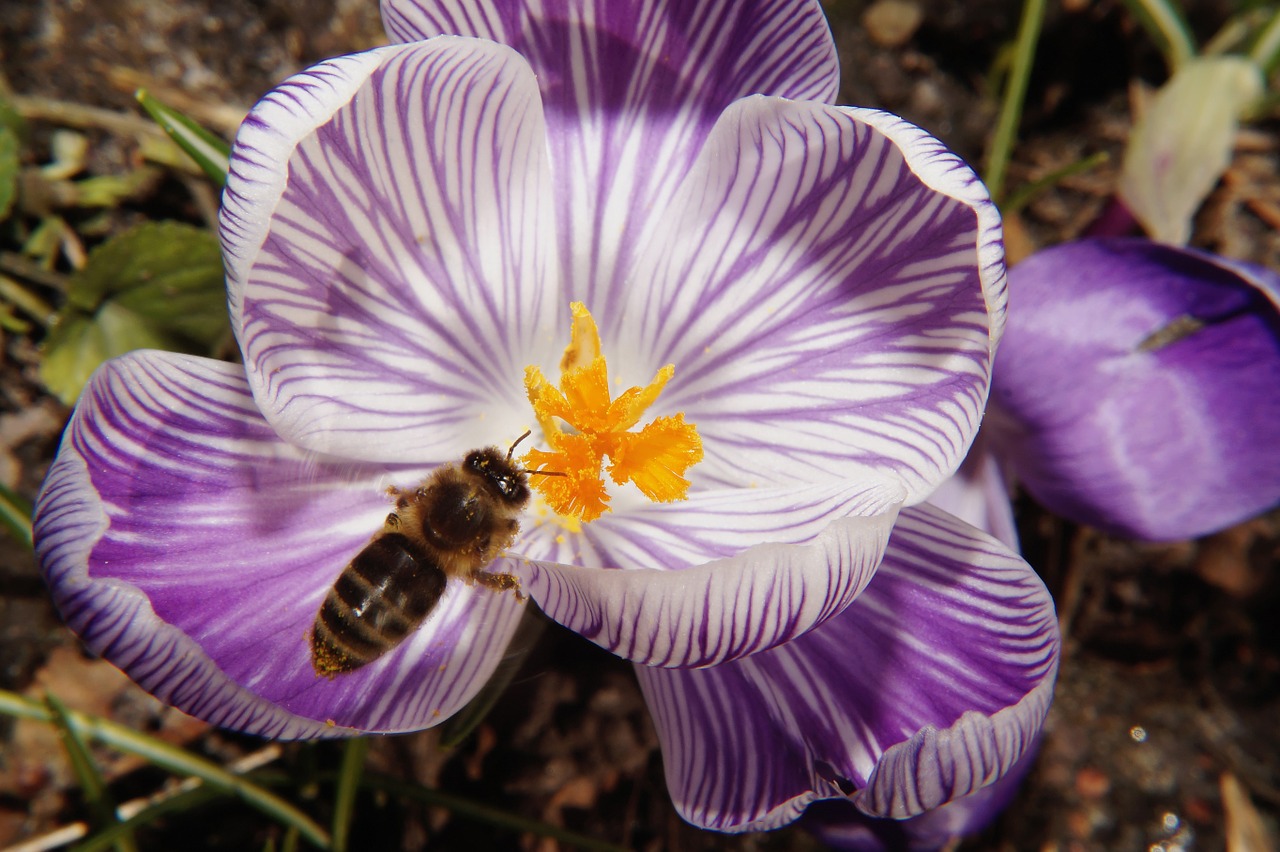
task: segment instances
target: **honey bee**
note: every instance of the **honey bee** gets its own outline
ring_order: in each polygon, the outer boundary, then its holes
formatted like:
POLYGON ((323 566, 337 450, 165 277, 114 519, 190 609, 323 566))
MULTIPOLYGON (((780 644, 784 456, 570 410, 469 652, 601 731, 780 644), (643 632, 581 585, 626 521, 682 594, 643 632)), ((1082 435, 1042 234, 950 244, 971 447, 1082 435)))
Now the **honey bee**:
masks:
POLYGON ((522 470, 511 462, 515 447, 530 434, 527 430, 505 453, 493 446, 471 451, 459 462, 442 465, 413 490, 390 489, 397 503, 381 529, 342 571, 321 605, 311 631, 311 661, 317 674, 329 678, 356 670, 395 648, 428 617, 443 595, 450 579, 479 584, 496 591, 519 590, 518 579, 513 575, 482 570, 513 542, 519 530, 518 517, 530 500, 529 474, 563 475, 522 470))

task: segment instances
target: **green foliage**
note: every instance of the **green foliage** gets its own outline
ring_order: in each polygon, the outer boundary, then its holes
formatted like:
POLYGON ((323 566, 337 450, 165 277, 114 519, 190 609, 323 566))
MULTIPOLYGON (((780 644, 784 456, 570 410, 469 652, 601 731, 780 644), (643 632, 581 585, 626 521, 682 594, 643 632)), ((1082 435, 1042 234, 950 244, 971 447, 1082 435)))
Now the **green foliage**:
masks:
POLYGON ((139 89, 135 96, 140 105, 183 151, 187 153, 218 186, 225 186, 229 165, 230 148, 227 143, 188 117, 160 103, 144 89, 139 89))
POLYGON ((1174 72, 1196 54, 1196 45, 1189 25, 1178 4, 1169 0, 1125 0, 1125 4, 1137 22, 1142 26, 1164 56, 1170 71, 1174 72))
POLYGON ((66 404, 75 400, 91 373, 105 360, 142 347, 209 355, 228 335, 224 274, 217 240, 209 231, 174 222, 148 222, 137 226, 103 243, 89 254, 87 265, 69 279, 66 301, 46 337, 42 373, 44 384, 66 404))
MULTIPOLYGON (((72 723, 69 711, 61 701, 52 695, 46 695, 45 703, 50 712, 54 726, 63 745, 97 827, 101 829, 119 825, 116 806, 107 787, 106 782, 91 754, 88 745, 72 723)), ((113 844, 118 852, 137 852, 137 844, 130 831, 126 830, 114 838, 113 844)))
POLYGON ((16 133, 7 126, 0 125, 0 222, 8 217, 16 197, 19 166, 20 141, 16 133))
MULTIPOLYGON (((202 757, 156 738, 102 718, 67 710, 59 723, 81 741, 92 740, 139 757, 160 768, 197 779, 198 783, 225 794, 232 795, 281 824, 296 828, 307 841, 324 850, 330 847, 330 838, 326 831, 295 806, 262 787, 217 765, 202 757)), ((0 714, 55 723, 54 713, 47 706, 11 692, 0 690, 0 714)), ((135 823, 127 822, 112 827, 111 843, 115 843, 121 832, 131 830, 135 823)))
POLYGON ((28 501, 0 483, 0 524, 7 528, 13 536, 30 550, 33 543, 33 534, 31 522, 32 507, 28 501))

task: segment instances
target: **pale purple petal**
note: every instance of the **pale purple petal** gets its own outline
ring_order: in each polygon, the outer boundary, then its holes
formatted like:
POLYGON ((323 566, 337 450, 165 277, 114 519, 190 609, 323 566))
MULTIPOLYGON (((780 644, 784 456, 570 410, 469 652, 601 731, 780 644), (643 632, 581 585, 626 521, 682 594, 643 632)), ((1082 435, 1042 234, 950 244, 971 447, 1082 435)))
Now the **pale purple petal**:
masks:
POLYGON ((1047 710, 1056 672, 1059 640, 1052 602, 1044 586, 1027 564, 986 535, 929 506, 902 510, 883 563, 860 597, 839 615, 808 634, 772 650, 723 665, 700 670, 636 667, 662 741, 668 785, 680 814, 698 826, 733 831, 768 829, 793 820, 814 800, 847 797, 868 815, 899 818, 914 816, 981 789, 1009 773, 1034 744, 1047 710))
POLYGON ((1030 493, 1049 508, 1069 518, 1122 535, 1155 540, 1180 539, 1208 533, 1256 515, 1280 502, 1280 444, 1274 439, 1280 415, 1280 316, 1275 300, 1280 277, 1259 268, 1230 263, 1201 252, 1178 249, 1139 239, 1086 240, 1042 251, 1015 268, 1011 287, 1013 319, 998 355, 993 389, 992 450, 1001 454, 1030 493))
POLYGON ((499 569, 521 576, 523 588, 550 617, 612 652, 636 662, 660 666, 704 666, 748 655, 793 639, 840 612, 861 591, 877 568, 903 494, 898 486, 869 479, 820 487, 699 492, 679 504, 652 504, 605 516, 573 534, 550 526, 533 529, 517 548, 523 557, 498 561, 499 569))
POLYGON ((403 646, 356 672, 329 680, 313 672, 308 635, 323 597, 346 564, 380 528, 391 505, 386 485, 415 481, 412 471, 328 463, 281 441, 256 411, 240 366, 167 353, 139 352, 104 364, 84 393, 38 501, 35 524, 40 562, 61 614, 92 650, 113 662, 151 693, 191 714, 221 726, 282 738, 335 735, 351 730, 398 731, 432 726, 457 710, 483 685, 500 659, 523 608, 513 597, 453 584, 438 609, 403 646))
POLYGON ((478 36, 508 44, 528 59, 538 77, 547 119, 559 232, 556 247, 574 298, 583 300, 598 318, 621 312, 620 298, 646 236, 663 216, 718 115, 735 100, 754 93, 802 100, 832 101, 839 81, 835 47, 819 4, 813 0, 700 0, 696 3, 539 0, 384 0, 381 10, 392 38, 409 42, 443 33, 478 36))
POLYGON ((394 47, 329 61, 288 80, 256 106, 237 136, 221 221, 234 322, 258 405, 281 437, 310 449, 363 460, 441 462, 474 445, 510 441, 530 419, 522 387, 524 366, 533 358, 555 354, 568 305, 555 288, 548 245, 555 239, 550 214, 545 128, 535 80, 526 62, 505 46, 473 39, 443 38, 428 43, 394 47))
POLYGON ((904 481, 910 503, 919 502, 956 468, 975 435, 986 400, 992 351, 1004 309, 1004 277, 998 215, 973 171, 920 130, 883 113, 760 97, 740 100, 723 114, 673 208, 647 250, 626 297, 631 306, 616 317, 599 317, 603 336, 628 353, 622 385, 635 384, 669 361, 677 372, 658 403, 664 410, 683 411, 703 436, 707 457, 692 473, 702 486, 814 481, 853 476, 866 467, 904 481))
POLYGON ((986 532, 1016 552, 1020 551, 1019 541, 1010 494, 1010 478, 997 455, 991 452, 989 445, 989 429, 979 431, 978 437, 957 472, 938 487, 929 497, 929 503, 936 508, 943 510, 986 532))

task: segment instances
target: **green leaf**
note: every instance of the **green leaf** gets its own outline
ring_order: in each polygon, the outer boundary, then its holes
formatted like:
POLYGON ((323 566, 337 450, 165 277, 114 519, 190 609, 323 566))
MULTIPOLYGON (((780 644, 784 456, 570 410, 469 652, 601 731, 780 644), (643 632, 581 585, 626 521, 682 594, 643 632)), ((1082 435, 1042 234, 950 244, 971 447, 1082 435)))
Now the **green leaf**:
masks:
MULTIPOLYGON (((225 314, 224 278, 217 238, 207 230, 175 222, 148 222, 134 227, 103 243, 90 253, 85 268, 74 274, 68 282, 68 301, 82 310, 93 311, 109 298, 130 294, 143 300, 152 299, 162 302, 173 299, 188 299, 203 292, 205 307, 216 307, 225 314)), ((194 306, 184 302, 171 309, 163 304, 150 306, 145 312, 152 318, 177 320, 194 306)))
POLYGON ((188 117, 159 102, 144 89, 139 89, 135 95, 138 102, 151 117, 201 168, 219 186, 225 186, 229 164, 230 146, 223 140, 188 117))
POLYGON ((67 405, 73 404, 91 375, 104 361, 137 349, 158 349, 181 350, 176 341, 157 332, 142 318, 119 305, 107 304, 94 315, 75 313, 61 317, 51 329, 44 345, 44 357, 41 364, 41 378, 47 389, 67 405))
POLYGON ((206 355, 229 334, 223 270, 218 242, 209 231, 174 222, 148 222, 135 227, 102 244, 90 253, 86 266, 68 279, 66 304, 46 337, 42 377, 49 390, 70 405, 95 369, 105 360, 136 349, 155 348, 206 355))
POLYGON ((19 140, 15 132, 4 126, 0 126, 0 222, 7 218, 16 196, 19 167, 19 140))
POLYGON ((25 120, 12 103, 2 95, 0 95, 0 127, 10 130, 19 140, 26 139, 27 125, 25 120))

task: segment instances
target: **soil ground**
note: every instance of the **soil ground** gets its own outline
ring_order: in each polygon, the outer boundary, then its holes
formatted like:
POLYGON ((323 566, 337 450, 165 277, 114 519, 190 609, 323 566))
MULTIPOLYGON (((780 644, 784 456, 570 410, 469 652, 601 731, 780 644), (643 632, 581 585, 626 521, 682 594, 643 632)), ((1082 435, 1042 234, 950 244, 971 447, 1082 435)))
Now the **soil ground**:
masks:
MULTIPOLYGON (((1068 525, 1021 499, 1017 507, 1028 558, 1046 580, 1058 603, 1065 639, 1060 680, 1040 759, 1011 809, 965 850, 1272 850, 1280 811, 1280 581, 1280 520, 1266 517, 1201 541, 1156 546, 1127 543, 1068 525)), ((665 790, 656 738, 629 666, 553 626, 548 627, 494 711, 460 746, 446 750, 439 730, 375 741, 369 765, 378 771, 636 849, 808 849, 816 846, 799 828, 740 838, 693 830, 674 814, 665 790)), ((282 77, 324 57, 372 46, 382 39, 375 3, 364 0, 122 0, 0 0, 0 66, 13 93, 137 115, 130 93, 140 85, 222 132, 229 132, 249 105, 282 77)), ((1077 236, 1106 205, 1141 81, 1160 82, 1161 60, 1116 2, 1076 0, 1052 5, 1010 177, 1013 188, 1098 151, 1112 154, 1111 163, 1060 183, 1009 220, 1011 255, 1077 236)), ((841 102, 888 108, 929 129, 973 163, 981 163, 996 111, 987 87, 991 69, 1016 30, 1020 4, 1006 0, 917 0, 903 4, 923 14, 903 38, 864 26, 867 1, 827 2, 845 73, 841 102)), ((275 746, 207 728, 164 708, 126 683, 111 667, 85 658, 50 606, 29 551, 0 536, 0 688, 55 692, 74 705, 155 732, 226 763, 254 753, 294 778, 335 768, 338 747, 275 746)), ((55 739, 45 727, 0 719, 0 847, 30 841, 87 816, 55 739)), ((1223 253, 1277 266, 1280 245, 1270 213, 1279 203, 1276 123, 1263 121, 1244 133, 1231 172, 1199 216, 1195 243, 1223 253)), ((0 367, 0 479, 33 498, 55 447, 67 411, 39 389, 35 337, 8 334, 0 367)), ((372 794, 357 804, 357 849, 555 848, 453 810, 372 794)), ((261 849, 281 832, 240 805, 228 802, 170 818, 142 837, 147 848, 261 849)), ((207 221, 210 197, 195 183, 168 177, 144 201, 113 210, 99 227, 108 232, 143 217, 207 221)), ((89 174, 117 174, 133 161, 132 142, 89 121, 89 174)), ((154 793, 164 776, 103 752, 113 791, 120 800, 154 793)), ((1201 1, 1189 13, 1202 37, 1217 30, 1232 6, 1201 1)), ((34 120, 34 146, 42 163, 58 120, 34 120)))

